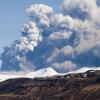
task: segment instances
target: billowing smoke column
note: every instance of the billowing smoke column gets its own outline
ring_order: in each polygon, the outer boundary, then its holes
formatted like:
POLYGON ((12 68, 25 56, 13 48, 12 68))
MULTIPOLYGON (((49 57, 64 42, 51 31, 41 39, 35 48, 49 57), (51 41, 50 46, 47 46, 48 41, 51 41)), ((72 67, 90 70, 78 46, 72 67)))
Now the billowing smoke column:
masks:
POLYGON ((38 4, 32 5, 27 9, 27 12, 30 18, 30 21, 26 24, 25 24, 23 29, 22 27, 22 35, 19 40, 16 40, 10 47, 6 47, 5 46, 4 51, 1 55, 1 57, 2 63, 1 70, 17 70, 17 71, 21 70, 25 71, 30 70, 36 70, 40 68, 47 67, 52 67, 59 71, 60 72, 65 72, 77 69, 81 67, 99 67, 100 65, 100 13, 100 6, 99 8, 100 3, 99 1, 91 0, 64 0, 63 4, 62 5, 62 13, 59 13, 55 14, 52 8, 42 4, 38 4))

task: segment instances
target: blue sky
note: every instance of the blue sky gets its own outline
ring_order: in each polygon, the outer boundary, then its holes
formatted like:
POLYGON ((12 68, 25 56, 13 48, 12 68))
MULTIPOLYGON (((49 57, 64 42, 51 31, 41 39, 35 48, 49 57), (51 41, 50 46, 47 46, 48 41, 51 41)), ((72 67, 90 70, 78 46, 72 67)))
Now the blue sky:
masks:
POLYGON ((58 8, 62 1, 63 0, 0 0, 0 54, 2 51, 4 46, 8 46, 9 45, 16 39, 18 39, 20 35, 21 35, 20 30, 23 24, 27 22, 29 18, 28 17, 26 13, 26 10, 29 5, 37 3, 41 3, 52 6, 55 10, 56 11, 58 11, 59 8, 58 8))

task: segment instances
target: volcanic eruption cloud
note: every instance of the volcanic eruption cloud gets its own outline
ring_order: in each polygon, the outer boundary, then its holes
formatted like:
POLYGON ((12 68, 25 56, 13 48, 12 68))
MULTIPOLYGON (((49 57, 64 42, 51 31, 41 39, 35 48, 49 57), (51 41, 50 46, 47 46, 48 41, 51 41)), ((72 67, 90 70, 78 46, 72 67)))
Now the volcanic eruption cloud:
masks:
POLYGON ((61 5, 61 9, 60 13, 55 13, 55 12, 52 7, 42 4, 36 4, 32 5, 27 9, 27 13, 30 18, 30 21, 24 25, 21 31, 22 35, 21 35, 20 39, 16 40, 8 47, 4 47, 4 50, 1 56, 2 63, 1 68, 2 71, 9 71, 13 70, 20 71, 20 70, 24 71, 31 70, 35 70, 46 67, 51 67, 55 69, 60 72, 66 72, 77 69, 83 67, 99 67, 100 65, 100 1, 98 0, 64 0, 62 4, 61 5))

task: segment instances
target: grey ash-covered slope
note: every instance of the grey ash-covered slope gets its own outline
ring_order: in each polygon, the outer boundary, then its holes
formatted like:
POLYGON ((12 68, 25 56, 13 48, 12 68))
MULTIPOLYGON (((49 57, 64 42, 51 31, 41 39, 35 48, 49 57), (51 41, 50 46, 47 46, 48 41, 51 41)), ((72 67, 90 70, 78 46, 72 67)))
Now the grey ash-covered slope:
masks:
POLYGON ((2 82, 0 84, 0 100, 100 100, 100 70, 95 70, 97 71, 91 70, 88 71, 84 73, 75 73, 67 75, 57 76, 52 77, 38 78, 31 79, 25 78, 10 79, 2 82))

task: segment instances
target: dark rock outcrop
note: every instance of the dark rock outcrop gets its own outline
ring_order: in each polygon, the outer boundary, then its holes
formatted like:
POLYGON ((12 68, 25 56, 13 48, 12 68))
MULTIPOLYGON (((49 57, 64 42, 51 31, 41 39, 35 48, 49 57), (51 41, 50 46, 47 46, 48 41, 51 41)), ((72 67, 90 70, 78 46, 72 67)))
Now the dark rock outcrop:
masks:
POLYGON ((0 83, 0 100, 100 100, 100 72, 99 70, 95 71, 94 70, 90 70, 84 73, 75 73, 67 75, 59 76, 50 77, 40 78, 28 79, 28 78, 10 79, 0 83))

